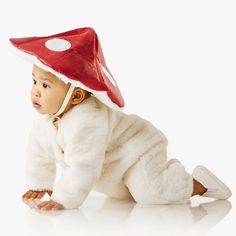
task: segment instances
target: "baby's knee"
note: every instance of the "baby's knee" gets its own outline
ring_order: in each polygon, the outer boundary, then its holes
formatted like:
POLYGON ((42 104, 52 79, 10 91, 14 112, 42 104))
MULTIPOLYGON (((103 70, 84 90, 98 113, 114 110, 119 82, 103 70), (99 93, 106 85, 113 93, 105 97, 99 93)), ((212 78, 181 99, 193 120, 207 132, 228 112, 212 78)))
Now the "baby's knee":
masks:
POLYGON ((126 173, 124 177, 124 182, 133 198, 137 203, 142 204, 164 204, 163 200, 159 199, 156 197, 152 196, 152 194, 147 184, 143 175, 143 173, 140 160, 139 162, 138 160, 126 173))

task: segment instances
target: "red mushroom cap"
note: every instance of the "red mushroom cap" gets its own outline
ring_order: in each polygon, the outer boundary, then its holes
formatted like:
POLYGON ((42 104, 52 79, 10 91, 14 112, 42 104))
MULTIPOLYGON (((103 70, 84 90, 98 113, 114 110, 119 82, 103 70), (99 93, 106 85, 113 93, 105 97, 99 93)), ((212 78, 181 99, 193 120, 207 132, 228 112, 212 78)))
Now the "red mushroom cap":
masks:
POLYGON ((54 74, 64 81, 69 82, 75 86, 80 87, 92 93, 103 103, 116 110, 120 110, 124 105, 124 101, 117 85, 111 73, 107 68, 100 43, 96 32, 91 27, 85 27, 49 36, 37 37, 14 38, 10 38, 10 42, 17 48, 18 54, 45 70, 54 74))

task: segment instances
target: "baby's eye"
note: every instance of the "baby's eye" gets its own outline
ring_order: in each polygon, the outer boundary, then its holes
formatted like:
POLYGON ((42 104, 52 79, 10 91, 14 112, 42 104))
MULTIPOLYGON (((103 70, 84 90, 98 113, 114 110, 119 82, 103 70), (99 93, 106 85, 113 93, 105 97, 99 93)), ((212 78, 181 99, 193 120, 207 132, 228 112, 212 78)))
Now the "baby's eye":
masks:
POLYGON ((33 83, 36 84, 36 80, 34 79, 33 78, 33 83))
POLYGON ((49 86, 47 84, 43 83, 43 87, 45 88, 49 88, 49 86))

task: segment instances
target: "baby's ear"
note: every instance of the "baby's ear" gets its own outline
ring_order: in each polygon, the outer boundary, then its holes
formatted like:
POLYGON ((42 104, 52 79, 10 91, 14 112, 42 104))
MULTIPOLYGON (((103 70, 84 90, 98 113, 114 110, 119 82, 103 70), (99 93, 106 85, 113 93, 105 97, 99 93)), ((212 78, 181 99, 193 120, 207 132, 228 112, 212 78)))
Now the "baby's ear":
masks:
POLYGON ((84 89, 79 88, 75 88, 74 93, 73 91, 72 99, 71 103, 74 104, 78 104, 80 103, 85 99, 86 95, 86 91, 82 90, 84 89))

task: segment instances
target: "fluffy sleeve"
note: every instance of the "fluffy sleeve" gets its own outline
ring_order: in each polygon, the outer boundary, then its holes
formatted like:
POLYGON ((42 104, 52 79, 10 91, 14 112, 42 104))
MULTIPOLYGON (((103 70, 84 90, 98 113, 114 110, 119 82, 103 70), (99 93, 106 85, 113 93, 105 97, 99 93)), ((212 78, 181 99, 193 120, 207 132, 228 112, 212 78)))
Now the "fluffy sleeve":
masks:
POLYGON ((70 140, 67 141, 65 150, 64 151, 64 156, 67 167, 63 169, 62 174, 57 182, 53 192, 52 199, 62 204, 65 208, 69 209, 78 208, 83 203, 94 184, 101 174, 103 163, 105 158, 106 142, 108 122, 107 117, 107 113, 105 109, 100 109, 92 108, 88 110, 81 108, 80 113, 77 115, 75 125, 68 127, 68 132, 72 133, 70 140))
POLYGON ((49 156, 41 146, 39 140, 40 130, 40 126, 38 120, 39 119, 35 119, 29 134, 29 141, 27 146, 26 157, 26 185, 27 189, 40 191, 43 190, 52 190, 54 186, 55 177, 56 173, 56 165, 53 158, 49 156))

